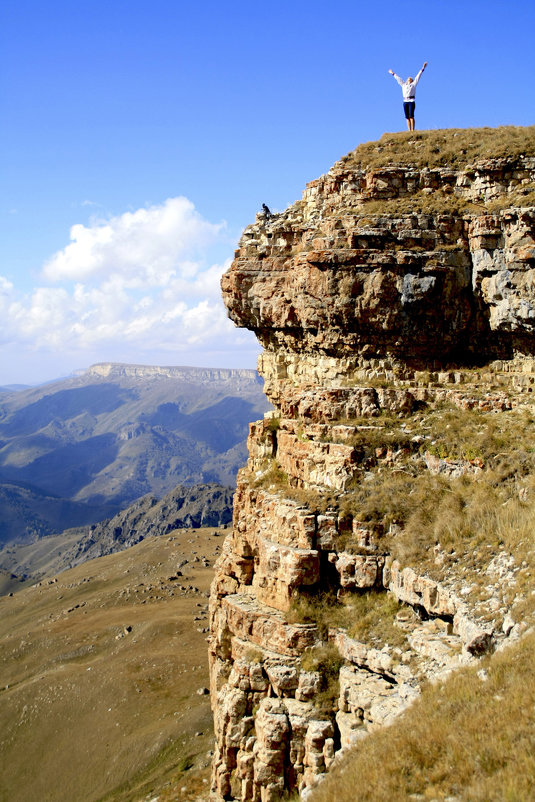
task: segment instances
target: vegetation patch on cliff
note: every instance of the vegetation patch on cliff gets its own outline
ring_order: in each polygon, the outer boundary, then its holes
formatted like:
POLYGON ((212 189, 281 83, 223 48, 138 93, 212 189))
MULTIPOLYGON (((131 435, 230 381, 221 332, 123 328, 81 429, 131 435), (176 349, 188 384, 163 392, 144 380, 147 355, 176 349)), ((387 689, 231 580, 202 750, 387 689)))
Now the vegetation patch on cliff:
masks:
POLYGON ((362 802, 404 802, 408 799, 461 799, 465 802, 525 802, 535 797, 535 764, 533 734, 535 727, 535 635, 531 634, 524 641, 485 661, 480 667, 463 670, 440 686, 430 686, 413 706, 391 726, 369 736, 324 780, 310 798, 315 802, 355 798, 355 792, 362 802))
POLYGON ((508 158, 514 159, 523 156, 535 156, 535 126, 521 127, 504 126, 496 128, 445 129, 412 132, 385 133, 379 141, 363 143, 336 163, 334 169, 360 168, 365 169, 375 169, 399 165, 419 167, 449 167, 456 169, 471 165, 478 161, 487 159, 508 158))
POLYGON ((410 607, 397 601, 393 595, 385 592, 372 591, 364 593, 351 595, 348 605, 351 621, 349 629, 349 633, 352 638, 377 646, 385 645, 401 647, 406 643, 406 633, 396 625, 396 617, 402 609, 406 620, 416 620, 416 615, 410 607))
MULTIPOLYGON (((330 630, 340 628, 346 630, 350 637, 380 647, 386 645, 399 648, 405 644, 407 634, 396 624, 396 618, 401 611, 406 620, 417 621, 417 616, 409 606, 397 601, 393 595, 385 591, 373 590, 361 593, 353 593, 337 598, 333 592, 310 594, 300 594, 294 601, 288 617, 290 621, 301 623, 315 623, 322 638, 326 641, 330 630)), ((313 655, 317 652, 311 649, 309 655, 313 655)), ((306 671, 312 669, 303 664, 306 671)))
MULTIPOLYGON (((477 201, 468 200, 452 192, 448 193, 439 190, 429 194, 419 191, 403 197, 386 200, 373 200, 365 202, 365 211, 368 216, 376 215, 381 218, 411 214, 455 215, 460 216, 476 214, 497 212, 504 208, 517 207, 535 207, 535 189, 530 185, 517 191, 486 202, 481 199, 477 201)), ((417 249, 407 249, 413 251, 417 249)))
POLYGON ((319 675, 319 690, 315 697, 315 701, 319 709, 334 711, 339 693, 339 674, 340 668, 344 662, 334 644, 328 642, 306 651, 301 660, 301 667, 304 671, 315 672, 319 675))

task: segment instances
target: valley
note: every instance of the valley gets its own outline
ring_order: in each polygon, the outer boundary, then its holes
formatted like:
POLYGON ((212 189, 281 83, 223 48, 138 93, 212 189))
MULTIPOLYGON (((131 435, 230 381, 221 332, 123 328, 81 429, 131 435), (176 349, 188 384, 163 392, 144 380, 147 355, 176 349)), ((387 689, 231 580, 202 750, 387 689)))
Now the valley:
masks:
POLYGON ((235 370, 124 365, 103 363, 65 380, 0 395, 0 543, 28 541, 72 527, 107 519, 149 492, 160 498, 179 484, 191 485, 212 482, 233 486, 237 470, 245 462, 248 425, 270 408, 255 370, 235 370))
POLYGON ((233 489, 213 485, 178 486, 160 500, 151 495, 143 497, 111 518, 90 526, 68 529, 57 535, 51 535, 37 539, 31 542, 11 543, 0 549, 0 595, 15 591, 26 585, 33 584, 40 579, 59 573, 89 560, 124 550, 151 536, 163 536, 179 528, 196 529, 200 527, 227 525, 232 519, 232 503, 233 489))
POLYGON ((132 802, 160 795, 160 800, 206 800, 213 738, 206 648, 208 591, 213 574, 213 562, 220 550, 225 529, 177 530, 165 537, 148 538, 124 552, 96 559, 0 599, 0 746, 2 757, 1 802, 26 802, 38 799, 50 802, 132 802))

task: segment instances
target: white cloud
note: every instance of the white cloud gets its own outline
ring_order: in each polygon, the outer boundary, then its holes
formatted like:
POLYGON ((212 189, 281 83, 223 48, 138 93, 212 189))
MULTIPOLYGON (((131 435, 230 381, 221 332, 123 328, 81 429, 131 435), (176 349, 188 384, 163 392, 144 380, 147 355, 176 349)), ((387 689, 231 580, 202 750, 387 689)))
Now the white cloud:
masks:
POLYGON ((11 281, 0 275, 0 299, 7 299, 10 295, 13 289, 13 285, 11 281))
POLYGON ((43 276, 50 281, 66 280, 81 281, 112 274, 120 274, 130 286, 164 286, 171 277, 191 271, 191 254, 202 252, 221 232, 223 225, 210 223, 202 218, 188 199, 184 197, 169 198, 161 205, 144 208, 105 220, 96 220, 89 227, 79 223, 71 227, 70 243, 63 249, 52 256, 43 268, 43 276))
MULTIPOLYGON (((158 364, 165 354, 167 364, 193 363, 187 356, 195 351, 197 364, 202 364, 202 353, 220 354, 219 365, 225 365, 225 350, 230 356, 228 364, 237 364, 236 351, 244 347, 250 356, 255 349, 252 335, 236 329, 228 319, 222 302, 219 283, 221 275, 230 263, 229 258, 221 264, 211 264, 208 255, 217 244, 221 251, 230 251, 223 224, 214 224, 202 218, 188 199, 179 197, 168 199, 165 203, 85 225, 79 224, 72 227, 68 244, 45 264, 41 275, 48 285, 35 287, 29 295, 19 298, 11 282, 0 277, 1 341, 10 343, 11 357, 24 351, 77 360, 76 367, 83 367, 93 361, 132 361, 158 364)), ((54 376, 65 371, 59 367, 54 376)))

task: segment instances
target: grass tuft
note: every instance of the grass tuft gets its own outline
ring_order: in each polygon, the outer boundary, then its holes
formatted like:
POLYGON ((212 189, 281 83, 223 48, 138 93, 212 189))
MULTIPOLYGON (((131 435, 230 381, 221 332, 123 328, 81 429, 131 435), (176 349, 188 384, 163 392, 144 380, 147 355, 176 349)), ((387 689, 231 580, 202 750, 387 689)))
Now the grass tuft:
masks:
POLYGON ((320 688, 314 699, 316 705, 319 709, 332 712, 336 706, 336 701, 339 695, 339 672, 344 661, 333 643, 328 642, 319 647, 316 647, 306 650, 301 659, 301 666, 303 670, 318 673, 320 677, 320 688))
MULTIPOLYGON (((353 638, 371 645, 380 646, 387 644, 394 647, 400 647, 406 644, 406 633, 395 624, 397 614, 403 609, 409 616, 413 609, 398 602, 392 594, 378 591, 371 591, 365 593, 352 596, 348 605, 351 610, 351 622, 349 628, 349 635, 353 638)), ((414 620, 416 620, 416 614, 412 613, 414 620)))

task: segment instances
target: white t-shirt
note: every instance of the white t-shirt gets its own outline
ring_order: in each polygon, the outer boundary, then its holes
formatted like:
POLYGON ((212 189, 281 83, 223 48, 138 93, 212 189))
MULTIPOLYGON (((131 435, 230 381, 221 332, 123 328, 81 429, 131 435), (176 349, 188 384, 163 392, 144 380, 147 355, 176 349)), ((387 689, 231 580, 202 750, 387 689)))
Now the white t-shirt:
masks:
POLYGON ((404 81, 395 73, 393 75, 397 82, 402 87, 403 97, 404 102, 410 102, 414 101, 415 97, 416 87, 423 73, 424 69, 423 67, 412 82, 404 81))

